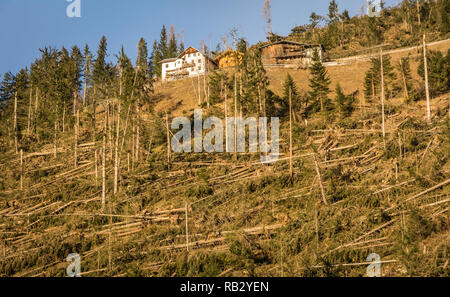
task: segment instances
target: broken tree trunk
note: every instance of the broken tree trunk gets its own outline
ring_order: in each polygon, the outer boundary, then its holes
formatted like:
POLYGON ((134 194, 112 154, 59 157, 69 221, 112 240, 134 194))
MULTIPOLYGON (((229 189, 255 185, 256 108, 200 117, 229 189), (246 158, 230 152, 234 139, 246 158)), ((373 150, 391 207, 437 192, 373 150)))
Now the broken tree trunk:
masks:
POLYGON ((166 112, 166 125, 167 143, 167 150, 168 166, 168 170, 170 170, 171 164, 171 154, 170 141, 170 137, 169 122, 168 115, 166 112))
POLYGON ((66 110, 65 105, 63 109, 62 125, 62 131, 64 134, 65 130, 65 114, 66 110))
POLYGON ((420 11, 420 7, 419 0, 416 0, 417 11, 417 15, 418 21, 419 26, 421 26, 421 22, 420 11))
POLYGON ((426 94, 427 114, 427 119, 430 124, 431 122, 431 116, 430 97, 429 87, 428 74, 428 68, 426 42, 426 36, 424 33, 423 38, 423 45, 424 65, 425 82, 426 94))
POLYGON ((21 149, 20 154, 20 189, 23 190, 24 171, 23 158, 23 149, 21 149))
POLYGON ((38 111, 39 97, 39 88, 36 88, 35 98, 34 115, 34 126, 35 134, 37 131, 38 116, 37 109, 38 111))
POLYGON ((189 237, 188 220, 188 204, 186 201, 185 209, 186 223, 185 221, 186 227, 185 225, 186 233, 185 231, 186 235, 186 248, 188 253, 189 251, 189 237))
POLYGON ((323 201, 325 205, 328 205, 326 198, 325 192, 322 181, 320 170, 317 160, 316 156, 317 155, 313 154, 316 171, 318 179, 321 192, 322 198, 323 201))
POLYGON ((234 110, 235 108, 234 115, 234 150, 235 158, 237 158, 237 115, 238 111, 237 104, 237 72, 235 72, 235 94, 234 110))
POLYGON ((119 156, 119 148, 120 128, 120 111, 121 106, 119 102, 118 106, 117 119, 117 127, 115 143, 115 161, 114 180, 114 194, 116 195, 118 191, 118 185, 119 165, 120 161, 119 156))
POLYGON ((98 185, 98 152, 99 151, 95 150, 95 183, 97 187, 98 185))
POLYGON ((54 136, 54 158, 58 157, 57 156, 57 130, 58 128, 57 121, 55 121, 55 125, 54 129, 55 127, 54 136))
POLYGON ((135 151, 136 155, 135 158, 136 162, 139 162, 140 156, 140 107, 138 103, 137 105, 137 114, 136 121, 137 119, 136 128, 136 146, 135 151))
POLYGON ((402 77, 404 92, 405 99, 406 101, 409 97, 409 93, 406 80, 406 77, 403 69, 401 69, 401 72, 400 70, 402 77))
MULTIPOLYGON (((225 85, 225 91, 224 89, 225 95, 224 100, 224 104, 225 122, 225 134, 226 150, 228 150, 228 116, 227 107, 227 103, 228 95, 227 88, 225 85)), ((222 86, 223 84, 223 78, 222 80, 222 86)))
POLYGON ((293 90, 289 89, 289 108, 290 134, 290 141, 289 154, 290 158, 289 162, 290 170, 290 176, 292 179, 293 175, 293 159, 292 161, 293 153, 293 145, 292 140, 293 142, 292 135, 292 91, 293 90))
POLYGON ((30 88, 29 104, 28 113, 27 130, 27 135, 31 135, 31 120, 32 104, 32 93, 33 95, 32 89, 32 85, 30 88))
POLYGON ((131 109, 131 104, 129 104, 128 109, 125 125, 123 136, 120 149, 120 152, 122 152, 125 141, 125 139, 127 132, 128 125, 131 109))
POLYGON ((105 124, 103 136, 103 140, 102 159, 102 208, 104 211, 106 200, 106 139, 107 123, 105 119, 105 124))
POLYGON ((75 123, 75 140, 74 151, 74 155, 75 161, 74 159, 75 168, 79 167, 78 166, 78 147, 79 129, 79 110, 77 113, 77 119, 75 123))
POLYGON ((383 51, 381 47, 380 52, 380 61, 381 85, 381 91, 382 111, 382 126, 383 138, 384 140, 386 135, 385 126, 385 93, 384 78, 383 55, 383 51))
POLYGON ((18 135, 17 118, 17 104, 18 106, 17 99, 17 92, 15 93, 14 102, 14 137, 15 153, 18 154, 18 135))

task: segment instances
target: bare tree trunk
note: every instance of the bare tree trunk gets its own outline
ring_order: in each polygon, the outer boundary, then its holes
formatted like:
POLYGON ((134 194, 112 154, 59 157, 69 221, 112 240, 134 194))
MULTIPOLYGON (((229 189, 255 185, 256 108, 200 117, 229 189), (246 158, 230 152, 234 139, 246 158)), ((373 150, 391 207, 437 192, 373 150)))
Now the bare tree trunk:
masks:
POLYGON ((118 105, 117 120, 117 126, 115 146, 115 162, 114 181, 114 194, 116 195, 118 191, 118 184, 119 166, 120 162, 119 155, 119 148, 120 128, 120 108, 121 110, 120 101, 118 105))
MULTIPOLYGON (((204 70, 205 72, 203 76, 203 85, 204 85, 203 87, 204 91, 205 99, 207 102, 207 106, 209 109, 209 104, 207 91, 206 78, 206 69, 204 70)), ((205 58, 206 60, 206 57, 205 58)))
POLYGON ((198 83, 198 90, 199 102, 200 107, 202 103, 201 96, 201 88, 200 77, 200 73, 197 77, 198 83))
POLYGON ((109 221, 109 227, 108 246, 108 271, 111 272, 112 270, 112 219, 113 213, 112 208, 111 201, 109 201, 109 214, 110 212, 109 221))
POLYGON ((20 173, 20 189, 23 190, 24 171, 23 156, 23 149, 21 149, 20 152, 20 168, 21 166, 20 173))
POLYGON ((188 220, 188 204, 186 201, 185 208, 185 214, 186 218, 185 222, 186 236, 186 247, 188 253, 189 251, 189 237, 188 220))
POLYGON ((380 63, 381 70, 380 68, 381 76, 381 91, 382 109, 382 124, 383 138, 384 140, 386 135, 385 128, 385 95, 384 78, 383 59, 383 51, 384 50, 380 49, 380 63))
POLYGON ((168 170, 170 170, 171 166, 171 152, 170 137, 169 122, 168 115, 166 112, 166 125, 167 143, 167 150, 168 166, 168 170))
POLYGON ((113 149, 112 145, 113 137, 114 130, 112 130, 112 122, 114 118, 112 117, 111 106, 109 102, 108 104, 108 109, 107 107, 108 113, 108 135, 109 151, 110 157, 109 155, 110 160, 113 160, 113 149))
POLYGON ((103 134, 103 141, 102 160, 102 210, 104 210, 106 202, 106 133, 107 129, 106 120, 105 121, 105 130, 103 134))
POLYGON ((65 119, 66 107, 64 106, 63 110, 62 125, 62 131, 64 134, 65 130, 65 119))
POLYGON ((78 111, 77 116, 77 120, 75 122, 75 168, 78 168, 78 138, 80 131, 78 131, 79 127, 78 117, 79 113, 78 111))
POLYGON ((289 89, 289 110, 290 128, 290 142, 289 154, 290 158, 289 162, 290 170, 290 176, 292 179, 293 175, 293 148, 292 129, 292 91, 293 90, 289 89))
POLYGON ((17 97, 17 92, 15 93, 14 102, 14 137, 15 153, 18 154, 18 134, 17 117, 17 104, 18 106, 17 97))
POLYGON ((95 101, 96 92, 94 88, 94 96, 92 96, 92 106, 93 110, 92 125, 93 133, 92 131, 93 141, 94 143, 96 140, 96 99, 95 101))
POLYGON ((131 108, 131 103, 128 107, 128 109, 125 125, 122 141, 120 149, 120 152, 122 152, 125 140, 125 139, 127 132, 128 125, 130 116, 131 108))
POLYGON ((83 99, 83 106, 86 106, 86 102, 87 88, 87 83, 86 78, 84 84, 83 99))
POLYGON ((55 121, 55 124, 54 129, 55 127, 54 136, 54 158, 58 157, 57 156, 57 130, 58 128, 57 121, 55 121))
POLYGON ((314 161, 317 175, 321 192, 322 198, 323 201, 325 205, 328 205, 326 198, 325 191, 323 185, 321 176, 319 167, 316 156, 314 153, 314 161))
POLYGON ((36 88, 35 101, 35 108, 34 112, 35 116, 35 121, 37 120, 36 117, 38 108, 39 100, 39 88, 36 88))
MULTIPOLYGON (((224 103, 225 123, 225 133, 226 151, 228 148, 228 113, 227 108, 228 92, 226 85, 224 90, 225 94, 224 103)), ((222 81, 223 83, 223 78, 222 81)))
POLYGON ((136 147, 135 151, 136 155, 135 158, 136 162, 139 162, 140 158, 140 107, 138 103, 137 105, 137 115, 136 132, 136 147))
POLYGON ((235 123, 234 128, 234 149, 235 157, 237 157, 237 115, 238 111, 237 102, 237 72, 235 72, 235 90, 235 95, 234 110, 235 108, 234 115, 234 119, 235 123))
POLYGON ((32 104, 32 85, 30 88, 29 106, 28 111, 28 115, 27 130, 27 134, 30 135, 31 135, 31 120, 32 104))
POLYGON ((76 116, 77 106, 76 107, 77 103, 77 91, 74 91, 73 100, 73 114, 74 118, 76 116))
POLYGON ((98 184, 98 152, 99 151, 95 150, 95 183, 97 187, 98 184))
POLYGON ((426 40, 426 36, 424 33, 423 38, 423 45, 424 63, 425 83, 426 90, 427 112, 427 119, 430 124, 431 122, 431 115, 430 96, 429 88, 428 73, 428 66, 427 57, 426 40))
POLYGON ((263 83, 263 114, 265 118, 266 116, 266 87, 263 83))
POLYGON ((409 98, 409 94, 407 86, 406 77, 404 71, 405 70, 401 68, 401 72, 403 84, 405 99, 409 98))
POLYGON ((132 160, 131 168, 132 166, 132 171, 134 171, 135 161, 135 150, 136 136, 135 138, 136 132, 136 127, 133 122, 132 125, 132 141, 131 148, 132 152, 131 156, 132 160))
POLYGON ((419 0, 416 0, 417 11, 417 15, 419 26, 421 26, 421 22, 420 11, 420 7, 419 0))

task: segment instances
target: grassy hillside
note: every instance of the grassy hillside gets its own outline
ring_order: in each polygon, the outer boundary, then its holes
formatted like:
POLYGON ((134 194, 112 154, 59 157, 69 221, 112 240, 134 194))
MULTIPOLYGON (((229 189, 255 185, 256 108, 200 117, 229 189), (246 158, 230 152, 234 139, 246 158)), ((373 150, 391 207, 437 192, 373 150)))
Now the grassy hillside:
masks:
MULTIPOLYGON (((183 114, 190 116, 197 104, 192 85, 196 80, 187 79, 155 86, 155 113, 144 112, 140 161, 130 157, 135 138, 127 137, 121 156, 119 193, 113 194, 114 135, 108 136, 105 145, 106 207, 101 208, 102 172, 101 153, 106 114, 101 106, 96 110, 98 136, 93 143, 90 124, 91 107, 83 108, 80 114, 79 165, 74 167, 74 130, 69 128, 58 134, 57 156, 52 142, 30 143, 23 159, 23 191, 20 187, 21 171, 20 156, 15 153, 11 138, 5 133, 2 138, 0 189, 0 276, 65 276, 67 264, 66 257, 71 253, 81 254, 82 276, 365 276, 367 266, 366 257, 373 252, 381 255, 383 276, 449 276, 450 220, 448 213, 450 188, 450 150, 449 93, 432 99, 432 124, 426 124, 424 100, 405 104, 402 98, 390 99, 387 109, 387 139, 382 138, 379 102, 367 102, 350 117, 317 113, 306 124, 300 121, 294 124, 293 135, 294 157, 294 177, 289 177, 289 122, 281 119, 281 160, 271 165, 260 164, 260 154, 174 154, 170 170, 167 161, 164 111, 170 111, 170 117, 183 114)), ((361 88, 368 62, 363 60, 343 66, 328 67, 333 83, 339 81, 347 93, 361 88)), ((308 72, 304 70, 268 69, 272 91, 281 95, 284 78, 289 71, 301 91, 308 89, 308 72)), ((216 105, 204 113, 223 114, 222 106, 216 105)), ((414 51, 393 55, 393 61, 406 54, 417 55, 414 51)), ((439 45, 444 52, 450 47, 448 43, 439 45)))

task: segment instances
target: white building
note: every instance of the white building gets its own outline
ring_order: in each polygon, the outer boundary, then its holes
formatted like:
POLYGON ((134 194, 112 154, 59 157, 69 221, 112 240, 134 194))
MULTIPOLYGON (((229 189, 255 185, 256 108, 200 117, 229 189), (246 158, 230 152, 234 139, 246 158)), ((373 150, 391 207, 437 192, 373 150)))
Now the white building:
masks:
POLYGON ((209 57, 200 52, 196 49, 192 47, 188 47, 182 54, 175 58, 167 59, 161 61, 162 67, 162 81, 170 80, 181 79, 181 78, 202 75, 212 70, 217 68, 216 63, 209 57))

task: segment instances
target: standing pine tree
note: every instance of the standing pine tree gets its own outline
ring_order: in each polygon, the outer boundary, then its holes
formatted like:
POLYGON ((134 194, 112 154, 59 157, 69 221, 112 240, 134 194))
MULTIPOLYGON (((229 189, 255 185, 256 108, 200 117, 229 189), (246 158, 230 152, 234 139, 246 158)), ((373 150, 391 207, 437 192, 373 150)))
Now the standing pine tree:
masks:
POLYGON ((167 33, 165 25, 163 25, 160 35, 160 41, 158 45, 158 48, 162 56, 162 59, 172 58, 167 54, 169 54, 168 41, 167 33))
MULTIPOLYGON (((381 75, 380 71, 381 67, 380 62, 380 58, 371 58, 371 67, 366 73, 364 84, 364 91, 366 99, 372 98, 373 99, 379 94, 381 94, 381 75)), ((393 85, 396 79, 396 73, 394 72, 394 68, 391 63, 391 56, 387 55, 383 57, 383 68, 386 98, 392 97, 393 91, 393 85)))
POLYGON ((344 94, 342 89, 339 83, 337 83, 336 88, 336 104, 337 102, 339 112, 342 117, 348 117, 351 115, 354 110, 354 104, 355 100, 354 96, 344 94))
POLYGON ((404 93, 405 100, 409 101, 415 97, 411 89, 411 78, 412 80, 409 59, 408 57, 404 57, 399 61, 397 65, 397 69, 401 75, 401 79, 404 93))
POLYGON ((86 43, 84 50, 83 58, 84 64, 84 79, 83 100, 83 104, 85 107, 87 103, 88 87, 90 86, 91 80, 91 71, 92 55, 87 44, 86 43))
POLYGON ((316 105, 314 109, 317 110, 317 103, 320 102, 320 111, 323 112, 329 103, 328 95, 330 91, 329 85, 330 87, 331 82, 330 78, 326 69, 323 65, 321 59, 317 50, 314 50, 312 59, 313 63, 310 69, 310 74, 311 76, 310 81, 310 85, 311 90, 309 93, 311 99, 314 103, 316 105))
POLYGON ((127 56, 124 51, 123 45, 121 50, 116 57, 118 59, 117 64, 119 68, 119 98, 122 100, 120 101, 129 103, 130 98, 132 91, 134 81, 135 73, 131 60, 127 56))
POLYGON ((101 96, 104 98, 106 94, 106 86, 108 73, 107 72, 107 66, 105 61, 107 53, 107 41, 105 36, 103 36, 100 41, 100 43, 97 52, 97 57, 94 63, 92 78, 94 85, 94 96, 101 96))
POLYGON ((177 56, 178 54, 178 47, 176 39, 175 31, 175 27, 173 25, 170 27, 169 36, 168 51, 167 55, 169 58, 173 58, 177 56))
POLYGON ((289 110, 289 95, 291 92, 292 104, 292 110, 294 122, 297 122, 297 112, 301 111, 304 107, 302 104, 300 95, 296 85, 291 75, 287 74, 284 84, 283 97, 281 102, 283 115, 287 114, 289 110))
POLYGON ((138 45, 138 56, 136 64, 137 70, 136 76, 135 91, 135 96, 138 100, 138 104, 143 104, 149 100, 152 88, 149 63, 147 43, 143 38, 141 38, 138 45))
POLYGON ((81 80, 83 69, 83 56, 80 50, 77 46, 74 46, 71 51, 70 57, 71 67, 71 86, 73 91, 74 101, 74 117, 75 115, 75 111, 76 107, 75 105, 77 104, 79 97, 79 90, 81 86, 81 80))
MULTIPOLYGON (((429 85, 432 96, 438 95, 444 93, 450 89, 450 50, 448 50, 446 57, 439 51, 429 51, 427 56, 429 85)), ((424 60, 423 56, 421 56, 418 69, 418 74, 424 79, 425 75, 424 68, 424 60)))
POLYGON ((161 53, 159 49, 157 41, 154 41, 151 58, 152 57, 151 61, 152 63, 152 71, 153 75, 157 77, 161 77, 162 68, 160 63, 163 58, 161 53))

